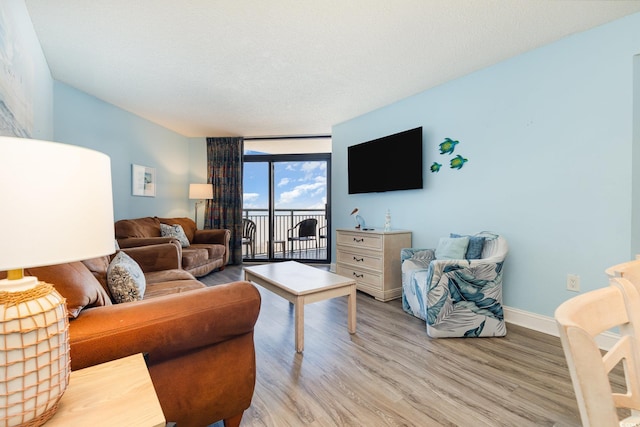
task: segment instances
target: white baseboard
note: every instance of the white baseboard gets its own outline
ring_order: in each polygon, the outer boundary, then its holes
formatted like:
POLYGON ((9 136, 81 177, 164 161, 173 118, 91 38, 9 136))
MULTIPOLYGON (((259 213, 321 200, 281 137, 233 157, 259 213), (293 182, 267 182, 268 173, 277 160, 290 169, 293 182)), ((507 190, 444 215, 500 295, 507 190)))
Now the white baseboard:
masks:
MULTIPOLYGON (((514 324, 554 336, 559 337, 558 327, 554 318, 537 314, 518 309, 508 307, 504 307, 504 314, 506 322, 514 324)), ((595 338, 600 348, 604 350, 609 350, 615 343, 619 339, 619 335, 611 332, 606 332, 595 338)))

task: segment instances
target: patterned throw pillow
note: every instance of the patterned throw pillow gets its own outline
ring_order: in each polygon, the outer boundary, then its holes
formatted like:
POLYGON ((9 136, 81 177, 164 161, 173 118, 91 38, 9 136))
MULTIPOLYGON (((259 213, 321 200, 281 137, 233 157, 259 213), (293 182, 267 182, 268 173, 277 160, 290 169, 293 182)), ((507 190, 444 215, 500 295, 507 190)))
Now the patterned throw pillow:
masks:
POLYGON ((182 247, 189 247, 190 243, 181 225, 177 224, 169 225, 161 223, 160 225, 161 229, 161 237, 173 237, 177 238, 180 242, 182 247))
POLYGON ((138 264, 129 256, 124 252, 120 251, 112 260, 107 270, 107 284, 114 300, 118 303, 135 301, 143 299, 144 293, 146 289, 146 280, 142 270, 138 264))

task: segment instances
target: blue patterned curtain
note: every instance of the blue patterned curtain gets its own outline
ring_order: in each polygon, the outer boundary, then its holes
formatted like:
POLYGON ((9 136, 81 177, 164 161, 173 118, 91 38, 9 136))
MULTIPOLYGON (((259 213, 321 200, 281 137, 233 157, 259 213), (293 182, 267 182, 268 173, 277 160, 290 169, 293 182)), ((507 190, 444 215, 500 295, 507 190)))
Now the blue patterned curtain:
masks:
POLYGON ((214 229, 227 229, 231 230, 230 249, 230 264, 242 264, 242 219, 243 197, 243 151, 244 141, 242 137, 208 137, 207 142, 208 183, 213 184, 213 198, 206 203, 204 227, 214 229))

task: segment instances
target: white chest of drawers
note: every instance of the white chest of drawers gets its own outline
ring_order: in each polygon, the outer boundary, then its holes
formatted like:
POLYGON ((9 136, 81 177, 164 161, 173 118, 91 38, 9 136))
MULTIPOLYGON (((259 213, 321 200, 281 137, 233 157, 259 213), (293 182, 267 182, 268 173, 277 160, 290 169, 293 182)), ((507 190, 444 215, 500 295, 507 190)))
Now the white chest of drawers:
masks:
POLYGON ((362 231, 354 229, 337 229, 336 256, 336 273, 342 276, 355 279, 357 283, 357 289, 371 295, 381 301, 387 301, 401 297, 401 265, 400 254, 401 248, 411 248, 411 231, 401 230, 384 231, 380 230, 362 231))

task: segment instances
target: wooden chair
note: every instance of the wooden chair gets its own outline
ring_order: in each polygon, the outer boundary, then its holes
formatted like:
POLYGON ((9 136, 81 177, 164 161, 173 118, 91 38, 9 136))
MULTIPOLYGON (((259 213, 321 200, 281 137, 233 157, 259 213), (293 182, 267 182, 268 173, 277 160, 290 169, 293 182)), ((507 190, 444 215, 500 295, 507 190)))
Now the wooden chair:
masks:
POLYGON ((561 304, 555 312, 555 316, 577 399, 583 426, 605 427, 610 426, 627 426, 640 425, 640 349, 639 345, 640 333, 640 295, 634 285, 623 277, 611 278, 609 287, 591 291, 575 297, 561 304), (594 338, 601 333, 615 327, 619 328, 620 338, 612 348, 603 355, 594 338), (625 370, 626 389, 625 394, 613 392, 608 373, 619 365, 625 370), (631 416, 620 420, 619 412, 627 416, 630 409, 631 416), (618 412, 619 407, 626 409, 618 412))
POLYGON ((606 274, 610 277, 624 277, 635 285, 640 292, 640 256, 636 256, 635 260, 630 261, 613 266, 605 270, 606 274))
POLYGON ((249 249, 251 252, 251 258, 255 258, 255 243, 256 225, 253 221, 243 217, 243 222, 242 243, 243 247, 247 245, 247 257, 249 254, 249 249))

